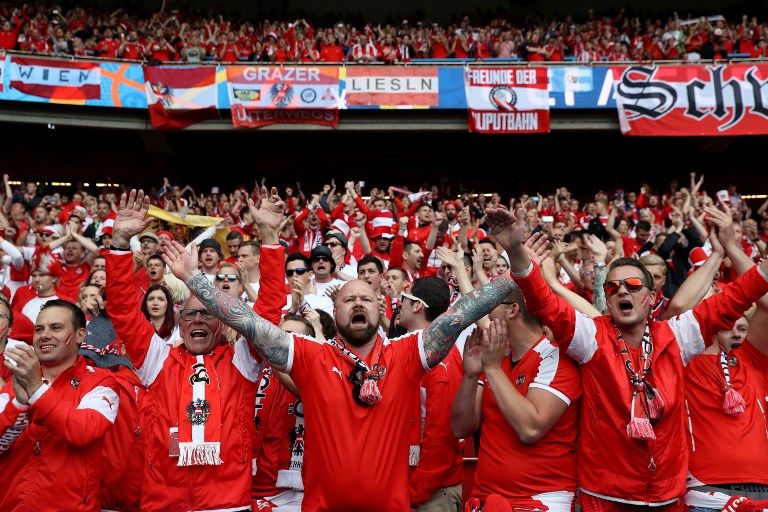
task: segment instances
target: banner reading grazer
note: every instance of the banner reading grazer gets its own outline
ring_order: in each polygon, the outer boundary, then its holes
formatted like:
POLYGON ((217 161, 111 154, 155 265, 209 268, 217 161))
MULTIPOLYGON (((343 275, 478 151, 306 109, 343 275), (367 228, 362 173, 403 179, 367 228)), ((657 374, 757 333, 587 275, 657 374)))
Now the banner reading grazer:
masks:
POLYGON ((714 64, 705 66, 671 66, 667 67, 635 66, 613 69, 620 126, 623 133, 627 135, 652 136, 733 135, 768 134, 768 65, 743 64, 733 65, 714 64))
POLYGON ((465 70, 465 89, 469 114, 469 130, 473 132, 486 133, 536 133, 549 132, 550 126, 547 68, 473 68, 465 70))
POLYGON ((12 56, 10 62, 10 86, 23 93, 53 100, 80 100, 99 99, 101 95, 101 71, 99 63, 92 62, 31 58, 12 56))
POLYGON ((338 125, 339 91, 339 72, 337 67, 287 67, 265 66, 232 66, 227 68, 228 91, 232 114, 233 126, 238 127, 258 127, 278 123, 320 124, 334 127, 338 125))
POLYGON ((156 67, 144 67, 145 87, 151 123, 153 128, 183 128, 201 121, 218 117, 217 105, 218 99, 218 92, 216 84, 216 68, 212 66, 182 67, 156 67))

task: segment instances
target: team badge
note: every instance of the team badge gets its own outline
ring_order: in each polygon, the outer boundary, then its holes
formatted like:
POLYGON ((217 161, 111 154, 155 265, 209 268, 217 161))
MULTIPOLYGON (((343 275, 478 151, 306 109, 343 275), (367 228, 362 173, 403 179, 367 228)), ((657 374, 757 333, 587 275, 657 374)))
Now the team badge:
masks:
POLYGON ((206 423, 210 415, 210 403, 204 399, 197 399, 190 402, 187 407, 187 420, 193 425, 201 425, 206 423))
POLYGON ((518 375, 515 381, 516 388, 517 387, 521 387, 525 381, 525 373, 518 375))
POLYGON ((71 379, 70 383, 73 388, 75 388, 79 387, 81 381, 77 378, 76 377, 71 379))
POLYGON ((737 366, 738 364, 738 360, 735 355, 729 355, 728 358, 728 365, 731 366, 737 366))

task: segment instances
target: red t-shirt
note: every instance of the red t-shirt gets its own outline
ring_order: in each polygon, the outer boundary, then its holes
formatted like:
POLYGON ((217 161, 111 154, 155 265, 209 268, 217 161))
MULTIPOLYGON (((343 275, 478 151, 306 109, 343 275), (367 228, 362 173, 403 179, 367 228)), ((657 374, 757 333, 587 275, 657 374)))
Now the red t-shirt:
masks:
POLYGON ((333 345, 297 335, 293 336, 287 371, 301 391, 306 423, 312 426, 306 436, 304 483, 305 491, 302 510, 309 512, 320 511, 365 510, 369 512, 409 510, 408 483, 409 434, 411 410, 409 401, 402 398, 414 396, 427 366, 421 343, 421 330, 384 342, 378 337, 366 363, 370 366, 378 360, 379 367, 387 370, 378 383, 383 399, 371 407, 359 406, 353 398, 353 385, 348 377, 354 366, 350 359, 342 355, 333 345))
POLYGON ((728 367, 731 384, 742 396, 746 403, 745 412, 737 416, 730 416, 724 412, 723 407, 725 381, 719 354, 702 354, 692 360, 685 370, 685 393, 688 406, 688 444, 690 451, 689 472, 697 480, 708 485, 731 483, 749 483, 768 484, 768 438, 766 434, 766 391, 764 379, 768 358, 746 341, 728 354, 727 359, 735 359, 735 364, 728 367))
POLYGON ((80 285, 88 279, 90 272, 90 265, 87 263, 82 263, 75 265, 71 265, 65 264, 62 260, 61 265, 61 273, 56 291, 58 296, 72 301, 76 301, 79 295, 80 285))
POLYGON ((530 388, 542 389, 554 394, 569 406, 551 429, 536 443, 524 444, 506 420, 484 375, 480 378, 484 386, 481 404, 482 430, 475 481, 472 496, 483 498, 492 493, 498 494, 508 499, 513 506, 537 506, 532 497, 537 494, 554 491, 576 491, 576 442, 578 431, 578 405, 574 403, 579 400, 582 392, 577 364, 560 353, 558 347, 546 338, 541 338, 514 366, 508 356, 502 363, 502 369, 520 394, 526 396, 530 388))

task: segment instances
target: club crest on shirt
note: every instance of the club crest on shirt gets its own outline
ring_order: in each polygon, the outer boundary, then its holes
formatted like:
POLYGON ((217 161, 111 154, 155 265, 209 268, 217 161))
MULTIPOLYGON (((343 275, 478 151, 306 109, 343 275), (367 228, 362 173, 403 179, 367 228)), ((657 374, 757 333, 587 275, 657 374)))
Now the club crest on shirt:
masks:
POLYGON ((197 399, 189 402, 187 406, 187 420, 193 425, 201 425, 207 422, 210 415, 210 403, 204 399, 197 399))
POLYGON ((519 375, 518 375, 515 381, 515 385, 516 387, 520 387, 524 384, 525 380, 525 374, 523 373, 519 375))

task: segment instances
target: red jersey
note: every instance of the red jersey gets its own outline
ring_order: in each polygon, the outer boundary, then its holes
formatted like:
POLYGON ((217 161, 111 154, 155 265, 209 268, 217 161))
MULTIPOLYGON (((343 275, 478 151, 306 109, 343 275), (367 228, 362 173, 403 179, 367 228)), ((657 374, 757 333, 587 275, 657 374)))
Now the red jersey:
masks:
POLYGON ((419 425, 423 425, 421 436, 419 461, 417 467, 410 476, 409 491, 411 507, 416 508, 433 497, 439 489, 460 484, 464 478, 463 457, 458 439, 451 433, 450 422, 453 402, 462 381, 462 357, 455 345, 445 359, 422 378, 419 409, 420 413, 419 425))
POLYGON ((386 372, 378 382, 382 397, 381 401, 370 407, 359 406, 353 397, 353 384, 348 377, 354 366, 351 360, 330 344, 296 335, 292 338, 287 370, 302 393, 306 422, 312 426, 306 437, 305 493, 302 510, 310 512, 366 510, 370 512, 410 510, 407 494, 408 484, 409 433, 411 410, 405 397, 413 396, 427 367, 421 339, 421 330, 386 342, 377 336, 374 348, 365 362, 370 366, 377 362, 386 372), (353 474, 354 478, 340 477, 353 474))
POLYGON ((323 46, 320 52, 320 60, 326 62, 344 62, 344 56, 343 49, 339 45, 334 44, 332 45, 323 46))
MULTIPOLYGON (((271 497, 284 491, 291 483, 300 484, 303 461, 305 428, 302 402, 282 385, 270 367, 265 367, 261 374, 261 378, 257 392, 255 413, 256 439, 254 443, 255 473, 252 483, 252 495, 254 499, 271 497), (289 479, 288 472, 295 472, 294 477, 289 479)), ((303 490, 303 485, 295 485, 294 490, 303 490)))
POLYGON ((720 354, 702 354, 692 360, 685 370, 685 390, 688 414, 688 444, 690 452, 689 471, 692 477, 703 484, 710 485, 729 483, 747 483, 768 484, 768 437, 766 433, 766 391, 763 377, 768 358, 745 340, 741 346, 733 350, 726 356, 731 384, 746 401, 746 409, 741 415, 733 416, 724 413, 723 405, 725 381, 720 354))
POLYGON ((79 264, 73 265, 67 264, 61 261, 61 273, 56 291, 58 296, 74 302, 78 298, 81 284, 87 280, 90 274, 90 265, 84 262, 79 264))
POLYGON ((489 494, 498 494, 508 499, 513 506, 536 506, 531 497, 544 492, 565 491, 576 492, 576 441, 578 433, 578 401, 581 395, 581 388, 578 368, 572 360, 560 355, 557 346, 543 336, 515 365, 508 356, 502 361, 502 370, 522 396, 526 396, 530 388, 543 389, 555 395, 568 405, 562 416, 540 440, 532 444, 526 444, 521 441, 502 413, 484 375, 480 378, 483 385, 481 406, 482 430, 475 481, 472 496, 483 499, 489 494))
POLYGON ((750 305, 768 291, 768 280, 757 267, 753 267, 719 293, 707 298, 692 309, 667 321, 649 321, 650 335, 653 342, 653 379, 665 405, 663 415, 653 427, 656 439, 645 441, 629 438, 627 433, 634 387, 630 383, 615 328, 609 316, 602 316, 592 319, 576 312, 566 301, 554 294, 535 265, 529 275, 514 278, 524 295, 529 310, 551 329, 561 350, 579 363, 584 393, 580 420, 578 458, 579 486, 588 494, 632 504, 664 504, 684 496, 689 451, 685 445, 685 411, 683 392, 684 383, 683 366, 705 350, 719 331, 730 328, 750 305))

